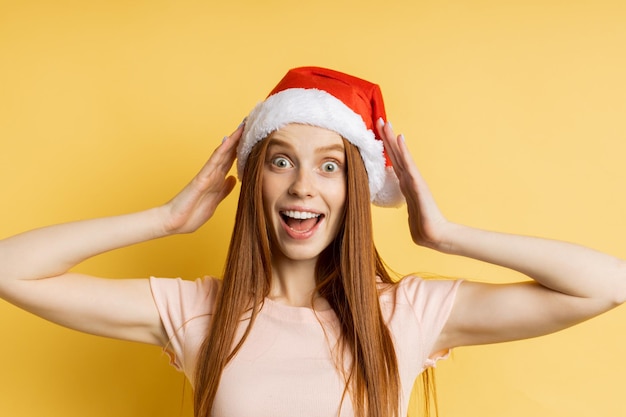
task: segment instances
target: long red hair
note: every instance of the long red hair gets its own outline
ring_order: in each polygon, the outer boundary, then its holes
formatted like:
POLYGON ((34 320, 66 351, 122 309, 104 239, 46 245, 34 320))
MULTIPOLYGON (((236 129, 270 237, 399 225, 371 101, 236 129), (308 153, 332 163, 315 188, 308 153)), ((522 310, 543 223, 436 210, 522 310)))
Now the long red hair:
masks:
MULTIPOLYGON (((377 278, 390 285, 394 284, 374 246, 367 174, 359 152, 355 146, 344 140, 347 170, 347 194, 343 224, 334 241, 321 254, 316 267, 317 293, 327 300, 337 315, 341 331, 340 340, 341 353, 351 359, 351 366, 345 370, 346 388, 344 392, 351 398, 356 417, 390 417, 398 415, 400 387, 397 359, 392 339, 383 319, 379 304, 377 278)), ((268 228, 262 202, 261 188, 263 169, 268 141, 264 140, 255 146, 249 156, 243 174, 235 224, 225 268, 222 287, 218 297, 210 331, 202 345, 198 359, 195 377, 194 410, 196 417, 209 417, 223 370, 245 341, 265 298, 269 294, 271 273, 271 255, 268 228), (242 339, 235 341, 236 331, 246 313, 251 318, 242 339)))

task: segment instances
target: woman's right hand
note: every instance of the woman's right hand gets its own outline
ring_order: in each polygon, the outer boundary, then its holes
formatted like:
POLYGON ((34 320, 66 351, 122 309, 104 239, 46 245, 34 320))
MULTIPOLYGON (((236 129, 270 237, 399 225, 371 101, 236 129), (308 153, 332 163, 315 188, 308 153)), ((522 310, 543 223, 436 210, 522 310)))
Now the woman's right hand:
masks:
POLYGON ((233 164, 236 157, 236 149, 243 131, 243 124, 229 136, 225 138, 223 142, 213 153, 201 170, 183 190, 161 208, 164 230, 166 234, 188 233, 195 231, 211 218, 217 207, 221 202, 232 190, 236 183, 236 178, 227 175, 233 164))
POLYGON ((196 230, 212 216, 217 206, 232 190, 236 182, 235 177, 227 176, 236 156, 236 147, 244 128, 240 127, 217 148, 202 169, 180 193, 166 204, 156 208, 128 214, 85 220, 40 228, 0 240, 0 297, 32 313, 69 328, 98 335, 165 346, 169 338, 163 329, 147 279, 104 279, 67 271, 86 259, 108 251, 176 233, 187 233, 196 230))

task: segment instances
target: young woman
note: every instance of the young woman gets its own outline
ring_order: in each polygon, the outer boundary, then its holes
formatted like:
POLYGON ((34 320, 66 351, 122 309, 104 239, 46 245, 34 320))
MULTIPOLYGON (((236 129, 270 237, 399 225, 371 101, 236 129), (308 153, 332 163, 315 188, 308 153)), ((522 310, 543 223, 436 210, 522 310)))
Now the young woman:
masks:
POLYGON ((407 414, 408 398, 415 379, 453 347, 529 338, 566 328, 622 304, 626 296, 626 262, 574 244, 478 230, 451 222, 442 215, 410 155, 401 135, 397 137, 387 120, 378 86, 348 75, 325 69, 308 67, 291 70, 263 102, 254 109, 245 122, 218 147, 195 178, 167 204, 143 212, 46 227, 0 241, 0 296, 24 309, 65 326, 90 333, 163 346, 172 356, 173 364, 185 372, 194 388, 196 416, 399 416, 407 414), (227 176, 236 158, 242 183, 234 231, 222 280, 208 277, 194 281, 163 279, 110 280, 67 272, 79 262, 106 251, 173 234, 193 232, 210 219, 219 203, 231 192, 237 180, 227 176), (534 282, 497 285, 466 281, 424 280, 412 275, 394 283, 384 268, 373 243, 370 204, 396 205, 405 200, 413 242, 441 252, 470 257, 521 271, 534 282))

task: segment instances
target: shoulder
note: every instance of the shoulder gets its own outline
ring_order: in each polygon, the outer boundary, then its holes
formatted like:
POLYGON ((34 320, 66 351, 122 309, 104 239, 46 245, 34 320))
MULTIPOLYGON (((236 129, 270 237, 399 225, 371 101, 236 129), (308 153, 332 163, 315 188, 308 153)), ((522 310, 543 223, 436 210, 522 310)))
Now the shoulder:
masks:
POLYGON ((406 276, 397 282, 388 284, 379 283, 381 311, 394 340, 399 358, 421 370, 434 364, 433 359, 442 356, 438 355, 433 356, 434 347, 451 312, 459 285, 463 281, 446 279, 426 279, 416 276, 406 276))
POLYGON ((188 312, 203 313, 207 313, 212 312, 217 296, 221 288, 221 280, 211 276, 207 276, 193 280, 186 280, 179 278, 164 278, 150 277, 150 283, 154 299, 157 304, 162 306, 169 305, 171 309, 177 307, 188 312))
POLYGON ((462 280, 446 279, 426 279, 413 275, 409 275, 394 283, 378 283, 381 303, 385 303, 415 305, 429 303, 437 303, 447 299, 454 298, 462 280))
POLYGON ((403 278, 397 282, 389 284, 379 283, 380 298, 379 296, 381 310, 388 323, 414 321, 421 326, 427 326, 434 325, 438 328, 446 321, 454 304, 461 280, 441 279, 426 279, 411 275, 403 278))
POLYGON ((184 370, 187 375, 192 375, 195 368, 194 360, 206 335, 207 325, 215 308, 215 302, 221 287, 221 280, 211 277, 200 278, 192 281, 179 278, 162 278, 150 277, 150 284, 155 304, 159 313, 163 327, 168 337, 168 341, 164 348, 170 357, 172 363, 176 368, 184 370))

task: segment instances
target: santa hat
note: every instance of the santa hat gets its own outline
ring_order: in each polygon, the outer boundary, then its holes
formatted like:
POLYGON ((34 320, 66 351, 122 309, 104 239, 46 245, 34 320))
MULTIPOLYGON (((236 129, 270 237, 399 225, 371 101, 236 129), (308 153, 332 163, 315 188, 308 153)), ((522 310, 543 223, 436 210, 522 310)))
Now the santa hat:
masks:
POLYGON ((398 206, 405 200, 398 186, 398 181, 389 159, 385 154, 382 139, 378 137, 376 125, 379 118, 386 120, 384 105, 381 91, 378 85, 340 72, 318 67, 303 67, 290 70, 264 101, 258 104, 247 117, 244 131, 237 151, 238 161, 238 173, 241 178, 247 158, 254 145, 285 125, 295 123, 317 126, 334 131, 358 148, 367 171, 372 204, 380 206, 398 206))

